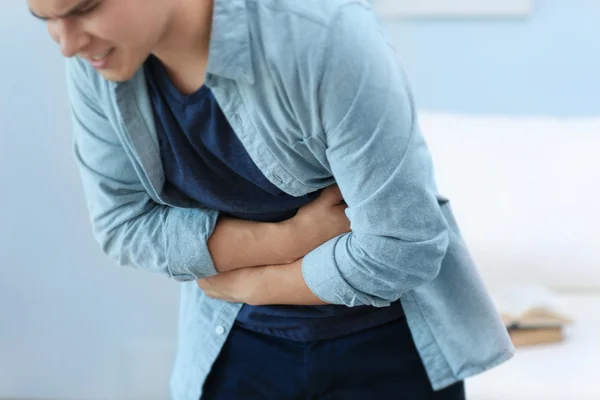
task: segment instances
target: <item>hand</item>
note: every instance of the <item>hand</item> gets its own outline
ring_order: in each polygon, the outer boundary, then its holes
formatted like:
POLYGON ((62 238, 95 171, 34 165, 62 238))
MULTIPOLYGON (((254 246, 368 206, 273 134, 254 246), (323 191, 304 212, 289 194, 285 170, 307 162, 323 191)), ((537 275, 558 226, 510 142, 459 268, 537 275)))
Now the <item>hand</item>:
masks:
POLYGON ((261 287, 265 282, 263 275, 267 272, 267 267, 253 267, 239 269, 195 281, 208 297, 235 303, 244 303, 256 306, 259 300, 265 294, 261 287))
POLYGON ((320 196, 311 203, 303 207, 297 212, 296 216, 289 220, 298 243, 300 247, 300 252, 299 257, 303 257, 307 254, 327 241, 340 235, 351 231, 350 226, 350 222, 345 213, 347 206, 337 185, 333 185, 323 190, 320 196))

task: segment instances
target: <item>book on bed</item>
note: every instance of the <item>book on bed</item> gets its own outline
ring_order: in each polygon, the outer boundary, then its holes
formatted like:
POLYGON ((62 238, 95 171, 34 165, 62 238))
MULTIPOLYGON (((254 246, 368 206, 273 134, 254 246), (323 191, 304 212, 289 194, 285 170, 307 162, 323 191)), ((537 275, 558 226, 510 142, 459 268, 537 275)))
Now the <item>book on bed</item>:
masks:
POLYGON ((549 327, 547 328, 514 328, 508 330, 512 343, 516 348, 532 346, 536 345, 562 342, 565 338, 563 327, 549 327))
POLYGON ((558 296, 552 290, 540 285, 529 284, 525 285, 511 285, 494 290, 492 296, 502 319, 516 347, 528 346, 537 344, 557 342, 564 340, 564 327, 573 322, 566 311, 558 296))

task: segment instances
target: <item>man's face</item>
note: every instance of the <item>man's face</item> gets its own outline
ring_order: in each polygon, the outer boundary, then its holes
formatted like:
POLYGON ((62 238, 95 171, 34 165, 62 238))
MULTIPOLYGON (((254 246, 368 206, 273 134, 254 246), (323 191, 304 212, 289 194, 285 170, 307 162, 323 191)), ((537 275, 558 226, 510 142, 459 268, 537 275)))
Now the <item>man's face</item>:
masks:
POLYGON ((124 81, 130 79, 153 50, 166 30, 170 14, 174 6, 180 0, 27 0, 32 14, 46 20, 51 38, 60 45, 62 54, 66 57, 78 56, 86 60, 100 72, 105 79, 116 81, 124 81))

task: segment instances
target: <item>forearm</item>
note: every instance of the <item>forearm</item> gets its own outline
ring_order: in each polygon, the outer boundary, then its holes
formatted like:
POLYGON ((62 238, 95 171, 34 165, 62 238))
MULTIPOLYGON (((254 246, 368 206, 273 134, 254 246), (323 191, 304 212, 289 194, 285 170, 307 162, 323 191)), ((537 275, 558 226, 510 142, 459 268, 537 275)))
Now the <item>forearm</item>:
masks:
POLYGON ((263 305, 321 305, 328 304, 316 296, 309 288, 305 282, 302 272, 302 258, 290 264, 267 266, 264 273, 261 278, 261 289, 257 303, 263 305))
POLYGON ((254 268, 245 268, 223 273, 196 281, 198 285, 204 292, 209 297, 230 302, 238 302, 253 305, 321 305, 326 304, 312 293, 304 282, 302 271, 302 259, 289 264, 283 265, 262 266, 254 268))
POLYGON ((250 221, 227 217, 220 217, 213 233, 208 241, 209 250, 216 268, 221 273, 243 268, 270 265, 287 264, 295 261, 304 255, 301 250, 302 246, 302 239, 295 234, 296 230, 291 220, 278 223, 267 223, 250 221))

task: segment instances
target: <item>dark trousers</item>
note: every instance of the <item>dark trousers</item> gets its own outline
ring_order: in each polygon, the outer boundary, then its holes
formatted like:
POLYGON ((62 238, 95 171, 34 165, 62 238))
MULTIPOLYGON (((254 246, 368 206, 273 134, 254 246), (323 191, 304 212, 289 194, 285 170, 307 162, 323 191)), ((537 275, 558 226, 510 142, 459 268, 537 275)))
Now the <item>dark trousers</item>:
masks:
POLYGON ((465 400, 463 381, 436 392, 432 390, 425 371, 412 339, 405 317, 396 321, 372 329, 330 340, 304 343, 281 339, 234 327, 205 384, 202 400, 368 400, 465 400))

